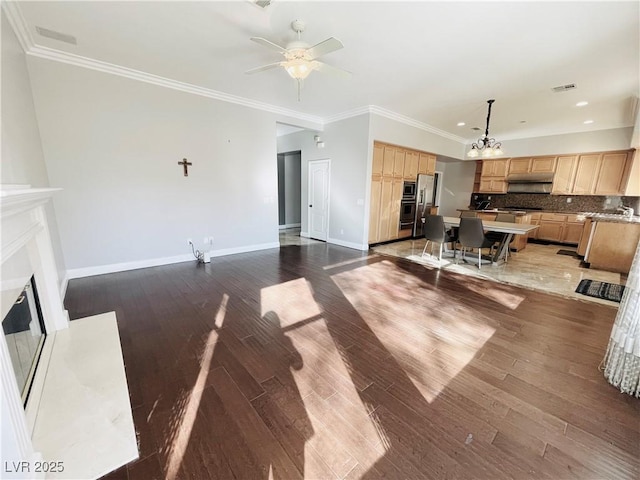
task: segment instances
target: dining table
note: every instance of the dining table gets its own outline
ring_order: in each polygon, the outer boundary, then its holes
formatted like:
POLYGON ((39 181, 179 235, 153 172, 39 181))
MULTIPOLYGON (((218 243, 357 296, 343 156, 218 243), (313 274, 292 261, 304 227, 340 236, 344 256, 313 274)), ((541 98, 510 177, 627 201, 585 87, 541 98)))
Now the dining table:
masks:
MULTIPOLYGON (((483 220, 482 223, 484 231, 503 233, 503 238, 495 252, 490 258, 493 264, 505 259, 508 251, 509 245, 513 239, 513 235, 521 234, 525 234, 538 228, 538 225, 492 221, 487 221, 483 220)), ((451 217, 445 216, 443 219, 444 224, 449 227, 460 227, 460 217, 451 217)))

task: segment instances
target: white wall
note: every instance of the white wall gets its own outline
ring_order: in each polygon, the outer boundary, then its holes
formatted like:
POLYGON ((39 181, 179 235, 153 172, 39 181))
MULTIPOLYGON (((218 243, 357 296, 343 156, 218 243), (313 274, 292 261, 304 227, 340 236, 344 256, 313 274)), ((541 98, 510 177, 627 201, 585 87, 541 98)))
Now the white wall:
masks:
MULTIPOLYGON (((631 148, 633 132, 633 127, 577 133, 531 138, 507 140, 502 140, 502 147, 507 157, 512 157, 580 153, 619 150, 625 150, 631 148)), ((466 152, 472 147, 469 143, 466 152)))
MULTIPOLYGON (((37 122, 30 82, 24 53, 2 9, 1 89, 2 159, 0 166, 0 182, 4 184, 28 184, 34 187, 59 187, 55 183, 50 184, 44 158, 39 130, 37 122)), ((64 284, 66 270, 53 204, 49 203, 45 208, 59 279, 64 284)))
POLYGON ((438 164, 438 168, 444 167, 443 171, 444 177, 440 201, 439 214, 446 216, 457 216, 460 214, 455 209, 464 209, 468 207, 473 188, 476 166, 475 162, 465 161, 438 164))
POLYGON ((65 189, 55 201, 64 252, 72 276, 109 271, 108 266, 115 265, 121 269, 134 262, 179 261, 181 255, 191 255, 186 238, 193 238, 197 248, 202 247, 203 237, 214 236, 213 252, 230 253, 278 245, 276 121, 292 121, 269 113, 103 73, 31 57, 29 65, 46 161, 52 183, 65 189), (185 157, 193 163, 186 178, 177 162, 185 157))
POLYGON ((301 204, 301 229, 303 234, 308 232, 308 189, 308 162, 314 160, 331 159, 329 221, 328 242, 365 250, 367 245, 368 212, 364 209, 368 202, 367 197, 369 188, 370 166, 368 138, 369 126, 369 115, 367 114, 327 124, 323 132, 307 130, 284 136, 278 137, 278 153, 301 150, 302 167, 301 204), (317 148, 314 137, 319 132, 326 147, 322 149, 317 148))

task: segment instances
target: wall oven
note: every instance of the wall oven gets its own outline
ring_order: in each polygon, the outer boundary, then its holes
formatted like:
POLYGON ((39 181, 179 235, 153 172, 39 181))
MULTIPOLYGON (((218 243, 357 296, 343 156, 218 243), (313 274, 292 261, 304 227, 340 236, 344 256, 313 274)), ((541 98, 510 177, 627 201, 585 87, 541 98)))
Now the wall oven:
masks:
POLYGON ((402 196, 403 200, 407 200, 411 199, 411 200, 415 201, 416 195, 416 182, 405 181, 403 184, 403 194, 402 196))
POLYGON ((409 229, 413 230, 415 219, 415 214, 416 208, 415 199, 409 200, 404 199, 401 201, 400 218, 400 230, 404 230, 409 229))

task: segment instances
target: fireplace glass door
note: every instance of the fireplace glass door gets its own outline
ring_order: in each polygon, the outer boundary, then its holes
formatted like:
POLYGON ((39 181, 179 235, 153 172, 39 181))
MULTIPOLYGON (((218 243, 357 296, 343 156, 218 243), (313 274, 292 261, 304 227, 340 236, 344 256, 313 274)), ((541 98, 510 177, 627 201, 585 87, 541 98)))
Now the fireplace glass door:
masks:
POLYGON ((33 277, 24 288, 7 315, 2 321, 3 330, 20 392, 25 406, 46 334, 44 324, 33 277))

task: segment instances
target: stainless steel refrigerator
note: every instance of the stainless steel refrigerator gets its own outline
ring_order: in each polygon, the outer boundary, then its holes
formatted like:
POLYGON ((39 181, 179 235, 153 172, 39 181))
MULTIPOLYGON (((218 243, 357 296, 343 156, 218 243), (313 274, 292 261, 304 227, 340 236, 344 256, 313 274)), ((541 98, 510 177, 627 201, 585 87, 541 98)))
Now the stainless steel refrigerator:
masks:
POLYGON ((430 208, 434 206, 435 188, 435 176, 422 174, 417 177, 416 198, 416 216, 414 226, 414 237, 418 237, 423 235, 423 218, 430 213, 430 208))

